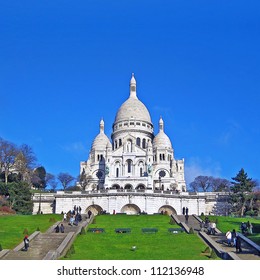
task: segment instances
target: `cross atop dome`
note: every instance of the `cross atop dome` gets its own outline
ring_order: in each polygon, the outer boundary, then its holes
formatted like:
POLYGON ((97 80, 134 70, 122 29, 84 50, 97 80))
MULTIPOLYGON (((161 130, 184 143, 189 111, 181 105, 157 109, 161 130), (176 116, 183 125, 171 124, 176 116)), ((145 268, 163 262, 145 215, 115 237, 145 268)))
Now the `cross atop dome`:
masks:
POLYGON ((130 83, 130 97, 135 98, 137 99, 136 88, 136 81, 134 75, 134 73, 132 73, 132 77, 130 83))

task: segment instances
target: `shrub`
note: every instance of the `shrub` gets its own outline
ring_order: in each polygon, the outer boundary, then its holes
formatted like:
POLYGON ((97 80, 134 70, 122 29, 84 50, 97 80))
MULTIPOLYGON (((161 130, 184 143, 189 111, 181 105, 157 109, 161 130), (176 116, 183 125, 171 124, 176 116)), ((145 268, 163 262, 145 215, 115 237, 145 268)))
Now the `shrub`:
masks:
POLYGON ((75 253, 75 249, 73 243, 70 248, 68 250, 65 256, 64 257, 64 258, 68 258, 73 254, 75 253))
POLYGON ((216 259, 217 258, 217 254, 216 254, 215 250, 212 249, 211 251, 210 258, 212 259, 216 259))
POLYGON ((86 233, 85 229, 83 228, 85 227, 81 227, 80 235, 85 235, 86 233))
POLYGON ((203 252, 202 250, 202 253, 208 253, 208 255, 211 251, 210 247, 208 245, 203 252))
POLYGON ((194 234, 194 229, 191 227, 189 231, 189 234, 194 234))
POLYGON ((23 234, 28 235, 29 233, 28 229, 26 227, 23 232, 23 234))
POLYGON ((2 212, 10 214, 15 214, 16 212, 8 206, 6 205, 4 205, 0 207, 0 212, 2 212))
POLYGON ((2 245, 0 243, 0 251, 4 250, 2 249, 2 245))
POLYGON ((245 215, 248 216, 254 216, 255 215, 255 211, 254 210, 250 210, 246 212, 245 215))
POLYGON ((56 222, 56 219, 53 217, 52 216, 49 220, 49 222, 54 223, 56 222))
POLYGON ((176 224, 175 220, 173 219, 171 219, 169 223, 169 224, 174 225, 176 224))
POLYGON ((37 227, 36 231, 40 231, 40 229, 41 228, 37 227))

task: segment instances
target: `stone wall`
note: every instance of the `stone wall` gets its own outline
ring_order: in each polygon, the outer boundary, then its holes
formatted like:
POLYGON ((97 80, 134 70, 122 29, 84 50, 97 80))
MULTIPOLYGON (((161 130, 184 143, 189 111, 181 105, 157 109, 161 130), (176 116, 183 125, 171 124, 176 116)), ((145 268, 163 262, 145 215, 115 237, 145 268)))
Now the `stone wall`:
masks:
MULTIPOLYGON (((97 213, 102 210, 112 214, 113 212, 120 213, 124 212, 128 214, 133 214, 138 211, 150 214, 159 213, 162 209, 178 215, 182 214, 183 207, 188 207, 189 213, 199 215, 203 213, 206 215, 213 214, 217 201, 217 193, 184 193, 178 194, 159 192, 161 193, 145 192, 139 192, 135 191, 131 192, 118 192, 115 190, 110 190, 106 192, 69 192, 59 191, 53 194, 47 194, 41 195, 41 208, 43 213, 58 213, 67 212, 73 209, 75 205, 82 207, 82 213, 87 212, 88 208, 97 209, 97 213)), ((40 198, 39 194, 35 194, 33 199, 34 201, 34 207, 33 214, 36 214, 39 208, 40 198)))

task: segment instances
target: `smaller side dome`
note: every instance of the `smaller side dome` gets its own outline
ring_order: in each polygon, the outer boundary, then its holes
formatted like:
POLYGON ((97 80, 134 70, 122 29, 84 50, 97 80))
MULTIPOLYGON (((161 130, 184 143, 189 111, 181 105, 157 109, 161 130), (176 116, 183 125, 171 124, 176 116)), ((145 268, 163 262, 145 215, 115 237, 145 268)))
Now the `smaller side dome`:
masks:
POLYGON ((155 137, 153 141, 153 148, 168 148, 172 149, 172 145, 170 140, 168 136, 165 134, 164 129, 164 123, 162 118, 161 116, 159 123, 159 132, 155 137))
POLYGON ((105 133, 104 132, 104 123, 103 118, 100 122, 100 133, 97 135, 92 144, 92 148, 90 149, 106 150, 107 147, 112 147, 112 145, 109 139, 105 133))

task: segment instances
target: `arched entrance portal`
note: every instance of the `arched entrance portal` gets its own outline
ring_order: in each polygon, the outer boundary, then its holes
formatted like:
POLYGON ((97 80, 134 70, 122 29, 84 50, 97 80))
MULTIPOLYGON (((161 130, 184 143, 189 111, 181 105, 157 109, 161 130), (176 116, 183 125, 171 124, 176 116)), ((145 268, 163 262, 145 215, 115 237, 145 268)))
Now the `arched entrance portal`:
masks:
POLYGON ((140 213, 141 211, 139 207, 137 205, 133 204, 128 204, 122 207, 124 208, 121 209, 121 213, 125 213, 129 215, 135 215, 140 213))
POLYGON ((172 206, 166 205, 165 205, 161 207, 160 208, 158 211, 159 213, 163 213, 170 216, 170 215, 174 215, 178 213, 176 211, 172 206))
POLYGON ((85 213, 86 213, 90 210, 95 216, 97 215, 103 211, 103 209, 98 205, 93 204, 94 205, 89 206, 86 210, 85 213))

